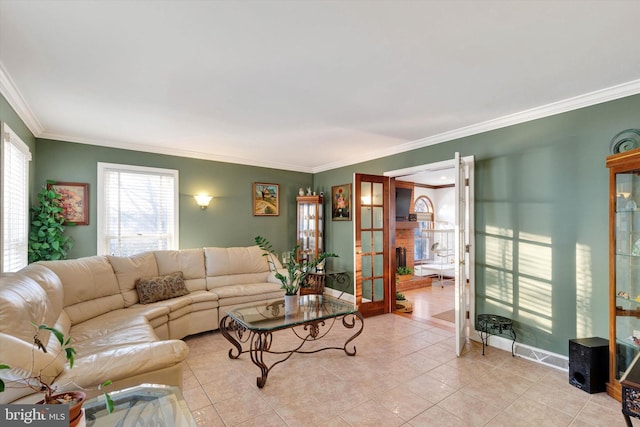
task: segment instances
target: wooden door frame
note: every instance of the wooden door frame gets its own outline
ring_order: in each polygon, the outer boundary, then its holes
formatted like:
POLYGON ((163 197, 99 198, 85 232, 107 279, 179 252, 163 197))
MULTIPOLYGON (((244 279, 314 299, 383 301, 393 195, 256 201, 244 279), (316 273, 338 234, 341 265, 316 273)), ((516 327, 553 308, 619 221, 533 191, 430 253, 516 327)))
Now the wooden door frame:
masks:
POLYGON ((354 246, 356 250, 355 271, 355 302, 363 316, 367 317, 391 312, 395 304, 395 257, 391 257, 390 248, 395 247, 395 224, 390 221, 391 216, 395 217, 395 202, 391 203, 392 186, 390 178, 382 175, 358 174, 357 172, 354 176, 355 214, 355 226, 354 246), (383 276, 386 280, 383 284, 384 300, 380 303, 362 304, 362 265, 358 250, 362 245, 359 233, 361 228, 361 214, 360 185, 363 179, 366 181, 379 182, 383 184, 383 271, 383 276))

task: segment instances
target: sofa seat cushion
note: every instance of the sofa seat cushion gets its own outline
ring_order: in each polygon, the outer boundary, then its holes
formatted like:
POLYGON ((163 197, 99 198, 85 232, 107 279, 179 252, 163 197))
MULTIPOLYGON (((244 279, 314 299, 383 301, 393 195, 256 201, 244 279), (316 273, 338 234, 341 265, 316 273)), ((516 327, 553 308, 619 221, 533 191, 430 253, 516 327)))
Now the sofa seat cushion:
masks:
POLYGON ((217 294, 219 299, 222 300, 230 298, 247 296, 260 295, 273 292, 278 292, 280 288, 279 284, 263 282, 262 283, 242 284, 233 285, 216 288, 212 291, 217 294))
POLYGON ((110 349, 125 347, 134 344, 158 341, 152 327, 144 316, 131 316, 128 309, 121 309, 95 318, 74 326, 71 329, 72 344, 76 351, 78 358, 83 357, 110 349))
POLYGON ((94 388, 108 379, 114 382, 175 365, 182 362, 188 354, 188 346, 182 340, 167 340, 143 343, 131 343, 126 346, 108 349, 85 356, 78 354, 73 369, 66 369, 55 382, 68 389, 80 387, 87 388, 94 388))
POLYGON ((269 272, 262 272, 260 273, 249 273, 207 277, 207 289, 212 290, 216 290, 221 287, 237 285, 261 283, 263 282, 267 282, 270 274, 269 272))
POLYGON ((170 321, 192 312, 204 310, 215 310, 218 306, 218 296, 212 292, 204 291, 196 291, 183 296, 178 297, 156 302, 148 305, 143 305, 139 304, 130 308, 138 309, 140 307, 145 307, 149 306, 156 307, 163 307, 169 310, 168 316, 170 321))
POLYGON ((137 280, 136 287, 141 305, 169 299, 186 295, 189 293, 185 285, 182 272, 178 271, 167 275, 143 278, 137 280))

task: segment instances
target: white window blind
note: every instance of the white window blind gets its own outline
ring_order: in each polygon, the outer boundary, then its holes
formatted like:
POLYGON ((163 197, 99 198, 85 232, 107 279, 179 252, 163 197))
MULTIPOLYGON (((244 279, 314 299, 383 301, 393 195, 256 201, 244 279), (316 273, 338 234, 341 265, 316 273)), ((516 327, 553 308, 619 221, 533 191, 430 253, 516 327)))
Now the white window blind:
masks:
POLYGON ((0 261, 0 272, 12 272, 17 271, 26 266, 28 262, 29 204, 28 200, 29 190, 29 163, 31 156, 28 146, 3 122, 0 130, 1 138, 0 156, 2 167, 1 179, 0 203, 2 214, 0 220, 0 236, 2 243, 2 255, 0 261))
POLYGON ((178 170, 173 170, 104 163, 98 163, 98 254, 124 256, 151 250, 178 249, 178 170))

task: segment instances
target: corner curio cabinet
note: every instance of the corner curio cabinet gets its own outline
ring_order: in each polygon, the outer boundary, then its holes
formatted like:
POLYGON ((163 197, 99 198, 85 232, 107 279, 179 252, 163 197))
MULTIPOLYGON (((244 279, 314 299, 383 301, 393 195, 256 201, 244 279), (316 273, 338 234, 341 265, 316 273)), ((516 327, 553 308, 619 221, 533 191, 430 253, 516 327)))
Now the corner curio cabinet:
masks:
POLYGON ((302 262, 316 259, 324 251, 323 246, 323 200, 322 196, 299 196, 297 199, 297 244, 299 245, 298 256, 298 261, 302 262))
POLYGON ((608 156, 606 163, 610 173, 609 216, 609 279, 610 283, 609 350, 609 381, 606 392, 620 401, 621 397, 620 379, 640 350, 640 148, 608 156))

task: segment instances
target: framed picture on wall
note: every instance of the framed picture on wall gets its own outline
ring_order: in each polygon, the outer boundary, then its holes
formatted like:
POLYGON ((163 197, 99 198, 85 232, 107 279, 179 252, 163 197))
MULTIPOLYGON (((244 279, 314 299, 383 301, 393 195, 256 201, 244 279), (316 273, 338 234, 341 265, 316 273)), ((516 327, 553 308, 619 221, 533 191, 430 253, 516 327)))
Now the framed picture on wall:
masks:
POLYGON ((349 183, 332 187, 331 196, 332 216, 332 220, 351 221, 351 212, 352 184, 349 183))
POLYGON ((253 183, 253 216, 279 216, 279 184, 263 183, 253 183))
POLYGON ((61 206, 63 210, 62 214, 65 219, 65 224, 89 225, 89 204, 88 183, 62 182, 53 182, 48 184, 48 189, 52 189, 61 195, 61 206))

